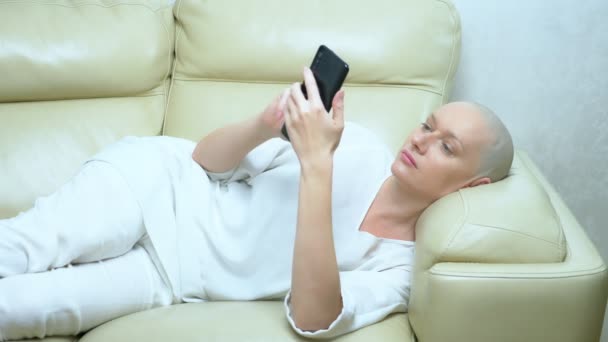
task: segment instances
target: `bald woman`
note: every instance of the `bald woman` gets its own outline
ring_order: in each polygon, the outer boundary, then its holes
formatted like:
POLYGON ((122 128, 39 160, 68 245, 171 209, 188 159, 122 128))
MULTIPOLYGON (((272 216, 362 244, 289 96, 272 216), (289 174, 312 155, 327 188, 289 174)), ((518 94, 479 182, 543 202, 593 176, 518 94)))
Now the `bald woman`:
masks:
POLYGON ((174 137, 127 137, 109 146, 90 158, 73 178, 53 194, 37 199, 33 207, 13 218, 0 220, 0 340, 78 334, 115 318, 139 311, 178 303, 220 300, 282 300, 287 321, 298 334, 309 337, 334 337, 383 320, 387 315, 408 310, 416 222, 424 210, 436 200, 459 189, 496 182, 507 176, 513 159, 513 145, 507 129, 491 110, 477 103, 459 102, 441 106, 408 135, 396 156, 371 130, 344 119, 344 90, 335 95, 331 116, 324 109, 312 73, 306 67, 304 77, 309 99, 304 98, 298 83, 288 88, 257 116, 214 131, 197 143, 174 137), (280 129, 285 122, 292 142, 282 139, 280 129))

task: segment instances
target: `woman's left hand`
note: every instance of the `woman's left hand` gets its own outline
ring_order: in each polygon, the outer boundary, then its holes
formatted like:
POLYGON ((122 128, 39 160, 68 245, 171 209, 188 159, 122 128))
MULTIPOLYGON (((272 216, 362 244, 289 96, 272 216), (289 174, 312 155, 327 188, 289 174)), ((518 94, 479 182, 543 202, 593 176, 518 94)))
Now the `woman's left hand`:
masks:
POLYGON ((301 167, 331 158, 339 144, 344 127, 344 90, 340 90, 335 96, 332 103, 332 109, 333 117, 328 114, 321 100, 314 76, 309 68, 305 67, 303 73, 308 99, 304 97, 300 87, 300 83, 294 83, 291 87, 290 95, 287 100, 287 104, 285 108, 285 120, 291 143, 300 161, 301 167))

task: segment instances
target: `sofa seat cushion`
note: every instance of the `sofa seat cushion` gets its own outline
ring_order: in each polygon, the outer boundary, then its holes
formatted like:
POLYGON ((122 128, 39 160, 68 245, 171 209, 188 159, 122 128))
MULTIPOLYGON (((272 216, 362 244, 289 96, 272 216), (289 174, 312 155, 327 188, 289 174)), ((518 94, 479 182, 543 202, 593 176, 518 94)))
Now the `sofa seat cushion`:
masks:
MULTIPOLYGON (((178 341, 182 342, 203 341, 291 341, 308 340, 296 334, 288 324, 281 301, 255 301, 253 302, 210 302, 181 304, 140 312, 111 321, 90 331, 81 338, 80 342, 121 342, 142 341, 153 342, 178 341)), ((408 322, 407 314, 400 313, 391 315, 381 322, 335 339, 335 341, 392 341, 409 342, 415 339, 408 322)))

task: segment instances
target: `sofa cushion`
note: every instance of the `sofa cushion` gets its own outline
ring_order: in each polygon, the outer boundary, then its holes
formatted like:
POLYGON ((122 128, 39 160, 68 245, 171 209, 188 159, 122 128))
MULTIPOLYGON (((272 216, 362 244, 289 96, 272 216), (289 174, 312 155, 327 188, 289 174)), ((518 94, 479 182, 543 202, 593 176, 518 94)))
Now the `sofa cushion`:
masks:
POLYGON ((324 44, 341 56, 351 67, 345 83, 345 118, 363 125, 375 131, 396 151, 408 133, 430 112, 447 100, 460 53, 460 26, 457 13, 449 2, 418 0, 379 0, 368 6, 361 6, 348 0, 332 1, 316 0, 290 3, 288 7, 282 0, 264 1, 262 6, 258 2, 215 0, 207 1, 179 0, 174 7, 176 22, 176 63, 164 134, 197 140, 214 129, 231 122, 255 115, 286 87, 302 80, 302 67, 310 63, 319 45, 324 44))
POLYGON ((511 174, 507 179, 494 184, 464 190, 429 207, 417 231, 417 255, 408 316, 418 338, 423 341, 467 340, 474 341, 598 341, 608 291, 606 267, 593 244, 566 205, 525 152, 517 151, 511 174))
POLYGON ((566 244, 562 227, 551 202, 543 187, 517 153, 508 177, 496 183, 463 189, 442 198, 426 209, 417 224, 416 271, 429 270, 434 264, 444 262, 489 263, 542 263, 563 261, 566 253, 566 244))
POLYGON ((50 194, 77 172, 83 161, 103 147, 127 135, 157 135, 161 133, 173 52, 173 29, 172 6, 166 1, 152 0, 89 0, 70 2, 51 0, 0 1, 0 75, 0 189, 0 218, 15 216, 19 212, 30 208, 37 197, 50 194))
MULTIPOLYGON (((536 264, 540 272, 547 267, 541 264, 562 262, 566 255, 567 247, 563 229, 552 202, 541 180, 536 177, 529 159, 521 157, 522 151, 517 151, 508 177, 495 183, 464 189, 444 197, 427 208, 417 223, 416 232, 417 237, 413 279, 409 307, 410 319, 418 337, 439 336, 443 334, 433 332, 433 325, 429 323, 429 317, 433 316, 440 320, 451 321, 445 307, 449 307, 451 303, 438 301, 439 296, 447 297, 456 296, 452 301, 461 311, 472 310, 467 318, 487 315, 486 310, 476 311, 485 306, 501 312, 517 312, 517 308, 525 306, 515 304, 526 296, 513 296, 511 292, 524 291, 535 288, 509 280, 509 266, 518 266, 522 264, 536 264), (480 265, 467 274, 454 277, 438 275, 434 272, 438 268, 480 265), (486 294, 480 303, 469 303, 483 290, 486 294), (470 297, 455 293, 464 288, 470 297), (473 277, 472 281, 462 282, 469 277, 473 277), (500 305, 501 301, 510 303, 500 305)), ((525 274, 514 277, 525 280, 532 275, 525 274)), ((489 331, 485 327, 475 331, 489 331)), ((543 273, 540 278, 548 277, 543 273)))
POLYGON ((2 73, 0 80, 0 102, 35 101, 57 99, 71 99, 135 95, 155 88, 166 79, 171 70, 173 41, 169 11, 163 13, 153 1, 85 1, 69 2, 48 0, 44 1, 23 0, 15 2, 9 1, 0 2, 0 15, 2 43, 0 47, 0 66, 2 73))
MULTIPOLYGON (((296 334, 289 325, 285 316, 282 301, 258 301, 256 302, 212 302, 177 305, 145 311, 120 318, 100 326, 84 335, 79 342, 121 342, 142 341, 153 342, 178 341, 183 342, 206 341, 310 341, 296 334)), ((383 321, 337 338, 333 341, 354 342, 382 341, 391 342, 414 342, 415 338, 410 328, 406 314, 393 314, 383 321)))

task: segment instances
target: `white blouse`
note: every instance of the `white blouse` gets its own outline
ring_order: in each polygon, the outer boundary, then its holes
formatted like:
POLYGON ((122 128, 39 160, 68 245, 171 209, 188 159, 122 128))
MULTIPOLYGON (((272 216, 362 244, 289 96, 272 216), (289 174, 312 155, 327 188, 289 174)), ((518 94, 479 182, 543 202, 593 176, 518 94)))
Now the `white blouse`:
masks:
POLYGON ((390 168, 394 158, 387 146, 369 130, 355 123, 347 122, 339 145, 334 154, 332 190, 332 225, 342 293, 343 311, 327 329, 312 332, 299 330, 292 319, 290 309, 290 293, 291 271, 297 217, 300 168, 298 159, 290 143, 278 138, 270 139, 249 152, 234 169, 221 173, 204 171, 191 157, 195 142, 173 137, 127 137, 103 150, 90 160, 110 162, 121 171, 136 194, 142 208, 147 231, 154 247, 153 257, 163 277, 171 284, 175 296, 182 301, 284 299, 287 319, 296 332, 307 337, 331 337, 343 334, 380 321, 390 313, 407 311, 414 250, 414 242, 379 238, 359 228, 381 185, 391 174, 390 168))

